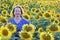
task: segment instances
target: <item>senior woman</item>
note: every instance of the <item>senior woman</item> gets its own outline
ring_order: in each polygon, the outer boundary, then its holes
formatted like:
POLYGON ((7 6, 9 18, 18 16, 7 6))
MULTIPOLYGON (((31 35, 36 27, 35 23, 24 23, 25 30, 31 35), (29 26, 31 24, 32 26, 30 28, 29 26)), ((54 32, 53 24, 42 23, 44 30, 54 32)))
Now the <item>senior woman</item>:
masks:
MULTIPOLYGON (((16 30, 17 32, 12 35, 15 35, 17 37, 19 37, 18 32, 22 30, 22 26, 25 24, 29 24, 31 23, 27 20, 23 18, 22 17, 23 11, 21 7, 19 6, 15 6, 17 7, 14 7, 12 11, 13 15, 13 17, 8 20, 8 23, 10 22, 11 23, 16 25, 16 30)), ((3 24, 6 25, 7 23, 3 24)))

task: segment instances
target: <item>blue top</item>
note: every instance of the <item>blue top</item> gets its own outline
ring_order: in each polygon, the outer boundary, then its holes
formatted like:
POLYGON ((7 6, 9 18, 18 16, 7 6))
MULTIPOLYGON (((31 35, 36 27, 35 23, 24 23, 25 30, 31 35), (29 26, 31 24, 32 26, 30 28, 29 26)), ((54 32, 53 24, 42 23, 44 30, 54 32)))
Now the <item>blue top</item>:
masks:
MULTIPOLYGON (((20 22, 17 24, 14 19, 15 18, 11 18, 7 21, 9 22, 16 25, 17 29, 16 27, 17 32, 22 30, 22 26, 25 24, 29 24, 31 23, 27 20, 23 18, 21 18, 20 22)), ((6 25, 6 24, 5 23, 5 25, 6 25)))

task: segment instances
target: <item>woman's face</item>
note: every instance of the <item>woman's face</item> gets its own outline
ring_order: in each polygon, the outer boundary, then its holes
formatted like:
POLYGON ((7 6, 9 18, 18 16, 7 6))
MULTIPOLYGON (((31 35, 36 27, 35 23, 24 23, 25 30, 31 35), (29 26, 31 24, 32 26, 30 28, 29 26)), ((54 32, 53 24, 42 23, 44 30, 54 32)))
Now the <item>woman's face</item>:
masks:
POLYGON ((14 9, 14 13, 15 17, 19 17, 21 14, 21 9, 17 7, 14 9))

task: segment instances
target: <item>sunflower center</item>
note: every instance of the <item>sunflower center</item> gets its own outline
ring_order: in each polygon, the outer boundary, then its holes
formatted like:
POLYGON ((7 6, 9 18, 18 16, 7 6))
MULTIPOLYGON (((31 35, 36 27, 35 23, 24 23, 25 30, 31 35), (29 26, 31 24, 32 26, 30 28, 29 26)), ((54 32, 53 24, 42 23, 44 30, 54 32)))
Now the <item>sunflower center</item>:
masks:
POLYGON ((36 10, 36 13, 40 12, 38 11, 40 10, 36 10))
POLYGON ((58 23, 57 19, 56 21, 55 19, 55 23, 58 23))
POLYGON ((51 27, 49 29, 52 31, 57 31, 58 29, 59 28, 55 25, 51 25, 51 27))
POLYGON ((43 34, 43 40, 51 40, 51 38, 49 34, 45 34, 44 36, 43 34))
POLYGON ((1 19, 1 22, 4 23, 7 21, 5 19, 1 19))
POLYGON ((4 8, 2 5, 1 8, 4 8))
POLYGON ((7 17, 10 17, 10 15, 7 15, 7 17))
POLYGON ((39 20, 41 18, 38 16, 35 18, 39 20))
POLYGON ((55 19, 51 19, 51 22, 55 21, 53 20, 55 19))
POLYGON ((47 13, 44 15, 48 18, 51 16, 49 15, 51 14, 47 13))
POLYGON ((39 31, 42 32, 43 32, 43 31, 42 27, 39 31))
POLYGON ((33 13, 35 9, 32 9, 33 13))
POLYGON ((28 19, 28 17, 29 16, 25 15, 24 18, 28 19))
POLYGON ((8 32, 5 28, 2 32, 3 35, 6 36, 8 35, 8 32))
POLYGON ((26 29, 26 31, 31 31, 32 29, 32 27, 28 26, 24 29, 26 29))
POLYGON ((3 14, 6 14, 6 12, 3 12, 3 14))
POLYGON ((60 17, 58 14, 57 17, 60 17))
POLYGON ((23 38, 28 39, 26 38, 30 38, 30 35, 28 33, 24 33, 22 34, 23 38))
POLYGON ((9 28, 12 32, 14 29, 14 28, 11 24, 9 27, 8 25, 8 30, 9 28))

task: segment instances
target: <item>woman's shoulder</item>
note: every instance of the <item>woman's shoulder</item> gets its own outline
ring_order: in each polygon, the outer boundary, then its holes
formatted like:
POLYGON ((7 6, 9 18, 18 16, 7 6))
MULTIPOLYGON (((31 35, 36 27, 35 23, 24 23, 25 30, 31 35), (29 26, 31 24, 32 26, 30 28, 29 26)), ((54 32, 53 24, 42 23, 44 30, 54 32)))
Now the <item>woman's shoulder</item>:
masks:
POLYGON ((13 17, 9 19, 8 22, 13 20, 13 17))
POLYGON ((22 21, 29 24, 30 22, 30 21, 24 18, 22 18, 22 21))

